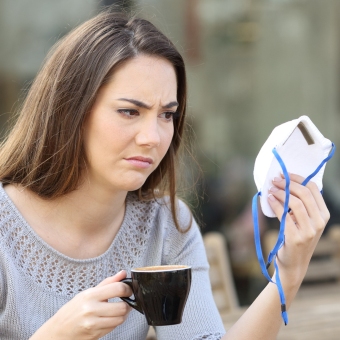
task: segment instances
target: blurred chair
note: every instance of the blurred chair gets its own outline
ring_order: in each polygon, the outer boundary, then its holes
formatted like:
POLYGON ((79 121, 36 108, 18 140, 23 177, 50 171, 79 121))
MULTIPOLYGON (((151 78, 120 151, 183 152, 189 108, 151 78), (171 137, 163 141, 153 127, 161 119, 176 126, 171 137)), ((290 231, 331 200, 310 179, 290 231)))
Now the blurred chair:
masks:
POLYGON ((203 235, 203 239, 210 268, 209 273, 214 299, 218 309, 221 315, 233 312, 233 311, 239 307, 239 304, 235 288, 233 276, 231 268, 227 246, 223 234, 216 232, 209 232, 203 235))
POLYGON ((147 335, 146 340, 157 340, 156 334, 154 329, 155 328, 151 327, 150 326, 149 331, 147 335))
MULTIPOLYGON (((325 235, 321 237, 315 249, 303 282, 314 282, 334 280, 337 281, 340 279, 340 225, 331 225, 325 235)), ((265 260, 266 260, 278 237, 278 230, 267 230, 264 234, 264 249, 265 260)), ((273 273, 273 267, 271 264, 269 272, 272 276, 273 273)))

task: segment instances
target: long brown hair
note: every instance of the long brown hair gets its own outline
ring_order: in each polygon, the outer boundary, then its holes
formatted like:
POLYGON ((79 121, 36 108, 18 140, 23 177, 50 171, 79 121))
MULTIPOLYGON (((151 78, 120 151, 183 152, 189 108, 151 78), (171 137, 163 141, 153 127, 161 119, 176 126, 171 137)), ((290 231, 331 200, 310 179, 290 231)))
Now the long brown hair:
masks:
POLYGON ((185 65, 182 57, 170 40, 147 20, 131 17, 121 12, 105 11, 76 28, 59 41, 51 50, 42 68, 35 79, 24 102, 17 121, 7 138, 2 144, 0 151, 0 179, 4 184, 13 183, 26 187, 44 199, 53 199, 69 193, 77 188, 86 165, 86 160, 83 144, 83 127, 87 114, 91 109, 99 89, 107 82, 117 66, 123 62, 140 54, 153 55, 164 58, 173 64, 177 77, 177 96, 179 117, 174 120, 174 135, 168 151, 158 167, 148 178, 138 192, 139 196, 144 199, 155 198, 157 192, 163 193, 168 192, 170 198, 171 210, 177 229, 184 230, 179 226, 176 211, 176 175, 175 166, 176 158, 182 139, 187 98, 185 65))

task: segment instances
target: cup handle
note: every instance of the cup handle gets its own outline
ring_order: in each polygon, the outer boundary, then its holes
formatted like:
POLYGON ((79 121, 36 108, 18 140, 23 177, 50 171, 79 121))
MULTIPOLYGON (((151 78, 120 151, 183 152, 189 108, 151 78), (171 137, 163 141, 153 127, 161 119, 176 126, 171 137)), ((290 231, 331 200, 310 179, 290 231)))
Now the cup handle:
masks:
MULTIPOLYGON (((144 314, 143 310, 141 309, 136 300, 137 299, 132 299, 128 297, 120 297, 120 298, 133 308, 135 309, 142 314, 144 314)), ((132 279, 130 278, 126 278, 120 281, 128 285, 132 290, 133 292, 132 279)))

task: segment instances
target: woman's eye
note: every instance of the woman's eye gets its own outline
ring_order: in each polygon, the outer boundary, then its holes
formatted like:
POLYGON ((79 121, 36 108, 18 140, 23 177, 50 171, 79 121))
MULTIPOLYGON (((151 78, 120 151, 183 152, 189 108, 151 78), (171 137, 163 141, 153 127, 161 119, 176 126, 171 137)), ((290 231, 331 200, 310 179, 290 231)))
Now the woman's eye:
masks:
POLYGON ((126 116, 128 118, 133 118, 134 116, 138 116, 139 114, 140 113, 136 110, 132 109, 121 109, 117 110, 120 114, 126 116))
POLYGON ((177 113, 173 112, 164 112, 160 115, 163 119, 164 117, 167 121, 171 121, 175 118, 175 114, 177 113))

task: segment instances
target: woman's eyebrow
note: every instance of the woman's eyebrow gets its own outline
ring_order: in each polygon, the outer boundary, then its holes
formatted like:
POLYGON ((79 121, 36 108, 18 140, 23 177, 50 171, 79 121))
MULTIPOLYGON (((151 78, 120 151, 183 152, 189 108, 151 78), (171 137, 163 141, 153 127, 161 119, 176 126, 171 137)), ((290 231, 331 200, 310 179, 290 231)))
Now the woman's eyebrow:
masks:
MULTIPOLYGON (((118 100, 122 101, 126 101, 131 103, 139 107, 147 109, 151 109, 151 107, 145 103, 142 102, 138 100, 126 98, 119 98, 118 100)), ((177 106, 179 106, 179 103, 176 101, 173 101, 161 107, 164 109, 168 109, 177 106)))

